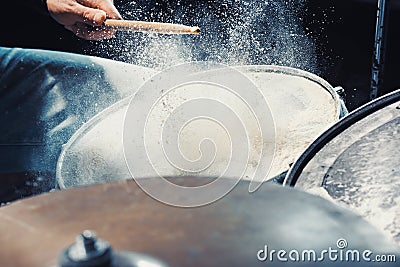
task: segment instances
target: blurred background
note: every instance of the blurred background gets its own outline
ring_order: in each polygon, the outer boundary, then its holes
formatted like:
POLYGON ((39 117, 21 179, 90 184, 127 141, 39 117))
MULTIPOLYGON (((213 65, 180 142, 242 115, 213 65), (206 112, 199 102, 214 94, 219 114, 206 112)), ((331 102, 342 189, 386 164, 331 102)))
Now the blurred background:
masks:
MULTIPOLYGON (((139 0, 135 1, 115 1, 116 5, 125 19, 129 19, 181 23, 201 27, 203 33, 198 36, 158 36, 150 34, 119 32, 115 38, 99 42, 92 42, 79 39, 59 25, 44 13, 16 1, 7 1, 2 4, 3 13, 0 19, 0 46, 35 48, 65 51, 98 56, 150 67, 160 68, 181 62, 195 60, 212 60, 233 65, 254 64, 273 64, 291 66, 312 72, 327 80, 331 85, 345 88, 348 108, 352 110, 369 101, 369 96, 376 18, 377 0, 272 0, 268 1, 254 0, 223 0, 210 1, 174 0, 170 1, 139 0)), ((396 1, 392 1, 387 32, 387 44, 384 77, 381 95, 400 88, 400 64, 400 6, 396 1)))

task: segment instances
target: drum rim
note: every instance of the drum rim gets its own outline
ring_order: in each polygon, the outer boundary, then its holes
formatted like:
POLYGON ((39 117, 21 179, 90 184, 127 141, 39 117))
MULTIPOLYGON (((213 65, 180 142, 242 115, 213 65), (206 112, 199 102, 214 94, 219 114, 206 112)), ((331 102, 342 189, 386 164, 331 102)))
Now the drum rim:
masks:
MULTIPOLYGON (((266 72, 278 73, 290 75, 307 79, 319 85, 329 93, 333 99, 335 104, 335 118, 340 118, 340 100, 332 85, 322 78, 314 74, 304 70, 285 66, 273 65, 239 65, 230 67, 242 72, 257 72, 261 73, 266 72)), ((80 127, 62 147, 60 154, 57 161, 56 170, 56 184, 62 189, 66 188, 61 172, 62 167, 66 153, 70 148, 78 139, 78 138, 91 129, 102 119, 106 116, 113 113, 123 107, 130 102, 134 94, 132 94, 106 108, 91 118, 80 127)), ((152 77, 156 76, 160 72, 156 72, 152 77)))
POLYGON ((290 168, 283 183, 283 186, 295 187, 297 182, 301 175, 304 169, 315 156, 318 153, 323 149, 323 147, 355 123, 384 108, 397 102, 400 101, 400 88, 375 100, 365 104, 355 110, 344 117, 319 136, 315 141, 311 143, 290 168))
POLYGON ((113 104, 107 108, 97 114, 91 118, 78 129, 64 145, 62 145, 62 149, 57 161, 56 170, 56 182, 58 186, 62 189, 68 188, 65 186, 63 177, 61 173, 62 166, 67 152, 74 144, 85 132, 89 131, 102 119, 106 116, 113 113, 121 108, 125 107, 131 100, 132 96, 129 96, 113 104))

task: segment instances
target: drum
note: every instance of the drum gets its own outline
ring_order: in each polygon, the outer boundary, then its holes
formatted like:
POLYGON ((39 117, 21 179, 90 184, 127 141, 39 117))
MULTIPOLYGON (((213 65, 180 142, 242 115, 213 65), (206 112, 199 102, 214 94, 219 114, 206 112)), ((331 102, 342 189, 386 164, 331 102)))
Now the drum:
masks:
MULTIPOLYGON (((321 266, 324 260, 336 266, 347 266, 345 258, 348 252, 358 249, 361 254, 367 248, 375 254, 397 253, 395 246, 386 240, 381 233, 361 218, 348 210, 337 206, 326 200, 291 188, 286 188, 269 183, 263 184, 257 192, 248 194, 249 181, 243 181, 224 198, 212 204, 197 208, 182 208, 166 205, 153 199, 143 192, 134 181, 118 181, 94 186, 74 188, 58 191, 13 203, 0 209, 0 229, 4 229, 0 237, 0 257, 3 266, 16 267, 48 267, 56 265, 58 255, 73 242, 76 235, 87 229, 94 230, 98 237, 109 242, 115 251, 131 251, 152 256, 171 266, 287 266, 288 262, 280 262, 274 254, 272 263, 269 257, 271 250, 298 250, 301 256, 303 250, 315 250, 320 259, 320 251, 331 249, 336 252, 336 260, 330 261, 327 254, 319 260, 316 266, 321 266), (338 259, 338 250, 342 250, 343 260, 338 259)), ((171 182, 189 187, 198 185, 199 180, 210 182, 208 178, 187 177, 170 179, 171 182)), ((146 181, 158 185, 159 190, 165 189, 159 178, 150 178, 146 181)), ((306 258, 301 266, 308 266, 316 260, 306 258)), ((361 266, 365 266, 365 262, 360 260, 361 266)), ((385 265, 392 266, 389 261, 385 265)))
MULTIPOLYGON (((261 147, 269 146, 273 149, 274 155, 271 167, 267 179, 271 179, 286 171, 289 167, 308 145, 326 129, 338 120, 342 111, 339 98, 332 86, 319 77, 304 71, 287 67, 269 66, 242 66, 235 69, 248 78, 261 92, 260 100, 251 109, 257 109, 263 101, 267 102, 274 121, 266 127, 275 127, 275 140, 262 139, 254 123, 250 125, 247 141, 251 149, 244 173, 234 173, 223 177, 243 177, 251 180, 252 174, 256 172, 257 164, 261 157, 258 151, 261 147)), ((57 170, 57 179, 61 188, 82 185, 86 185, 116 180, 125 179, 131 176, 124 157, 123 136, 124 120, 131 98, 127 98, 100 113, 79 129, 64 147, 58 161, 57 170)), ((189 132, 179 136, 179 149, 184 151, 191 159, 196 159, 199 145, 208 133, 214 134, 211 138, 220 153, 213 160, 212 164, 196 172, 191 172, 190 175, 210 177, 219 177, 230 160, 235 164, 242 164, 231 159, 229 145, 230 140, 226 141, 224 130, 220 130, 219 125, 207 122, 201 123, 195 122, 189 132)), ((174 92, 174 96, 165 99, 157 114, 147 119, 154 124, 162 124, 172 115, 176 115, 173 110, 179 106, 179 101, 192 97, 214 98, 221 102, 229 102, 229 106, 241 117, 244 124, 249 123, 252 118, 251 114, 238 96, 224 94, 211 90, 205 85, 195 89, 194 93, 183 90, 174 92)), ((154 148, 160 145, 153 140, 158 140, 160 133, 155 130, 149 132, 150 147, 147 151, 160 151, 153 153, 154 165, 158 165, 158 174, 164 177, 188 176, 188 172, 183 171, 164 157, 163 150, 154 148)), ((134 169, 137 178, 154 177, 156 174, 134 169)), ((129 151, 139 160, 148 155, 137 151, 129 151)), ((229 75, 220 78, 232 79, 229 75)), ((204 109, 210 108, 204 105, 204 109)), ((174 125, 178 127, 185 125, 174 125)))
POLYGON ((399 203, 400 179, 400 160, 399 153, 400 141, 399 137, 400 127, 400 89, 366 105, 354 111, 323 134, 302 154, 290 170, 284 183, 308 191, 324 195, 333 201, 346 206, 364 217, 372 224, 383 231, 400 245, 400 207, 399 203))

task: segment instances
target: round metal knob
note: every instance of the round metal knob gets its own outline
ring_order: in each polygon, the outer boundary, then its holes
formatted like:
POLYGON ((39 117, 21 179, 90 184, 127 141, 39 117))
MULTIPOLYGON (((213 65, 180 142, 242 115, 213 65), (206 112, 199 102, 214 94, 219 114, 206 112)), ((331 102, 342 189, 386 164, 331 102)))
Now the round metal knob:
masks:
POLYGON ((63 267, 113 267, 112 263, 113 259, 111 246, 105 241, 97 238, 95 232, 86 230, 81 235, 77 236, 76 241, 74 244, 64 250, 60 257, 60 266, 63 267))
POLYGON ((109 243, 96 237, 96 234, 92 231, 86 230, 76 238, 76 242, 64 250, 59 257, 59 266, 62 267, 138 267, 142 266, 161 267, 168 267, 166 264, 150 256, 144 254, 132 252, 113 252, 109 243))

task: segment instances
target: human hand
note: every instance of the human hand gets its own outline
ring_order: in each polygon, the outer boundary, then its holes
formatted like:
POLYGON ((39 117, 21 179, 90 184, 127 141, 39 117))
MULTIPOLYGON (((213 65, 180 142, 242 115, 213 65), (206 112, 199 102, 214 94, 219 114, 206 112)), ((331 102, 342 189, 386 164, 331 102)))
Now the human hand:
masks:
POLYGON ((99 40, 111 38, 115 35, 115 30, 108 30, 100 28, 107 18, 116 19, 121 19, 121 16, 113 4, 113 0, 47 0, 47 7, 52 18, 79 37, 88 40, 99 40))

